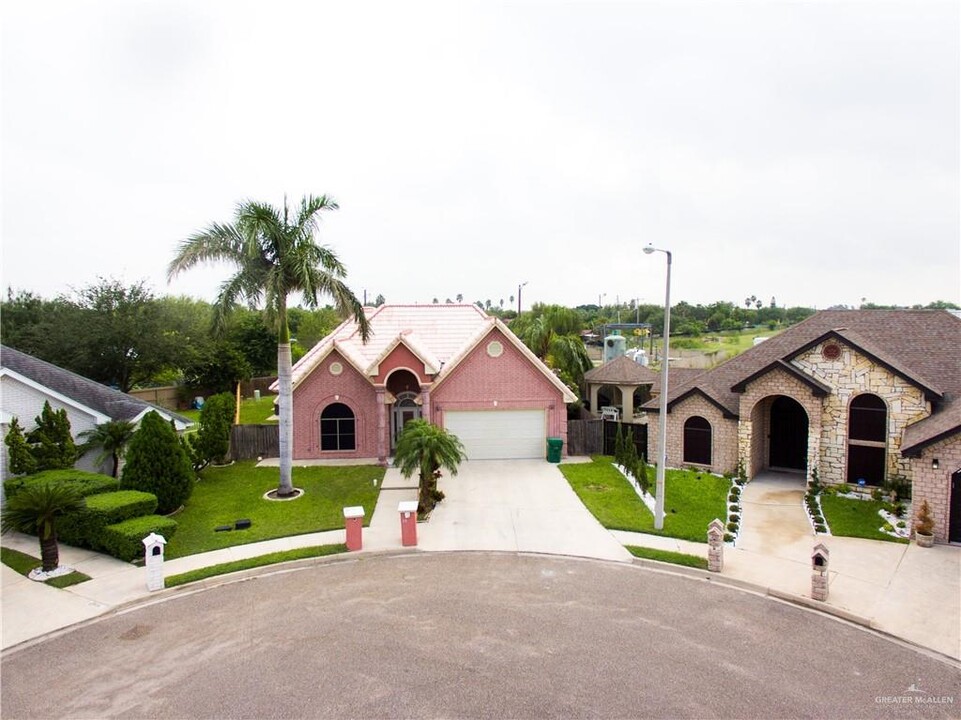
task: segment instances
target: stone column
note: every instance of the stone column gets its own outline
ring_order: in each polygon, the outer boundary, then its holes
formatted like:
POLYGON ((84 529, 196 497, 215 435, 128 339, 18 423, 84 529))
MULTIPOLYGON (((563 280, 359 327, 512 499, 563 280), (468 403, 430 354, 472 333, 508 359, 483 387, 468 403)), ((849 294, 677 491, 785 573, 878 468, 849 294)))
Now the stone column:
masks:
POLYGON ((708 530, 708 571, 719 573, 723 570, 723 545, 724 525, 720 519, 715 518, 709 525, 708 530))
POLYGON ((595 416, 600 417, 600 409, 598 406, 598 397, 599 385, 591 383, 590 386, 590 395, 591 411, 595 416))
POLYGON ((630 423, 633 422, 633 398, 635 389, 635 386, 619 386, 622 400, 622 422, 630 423))

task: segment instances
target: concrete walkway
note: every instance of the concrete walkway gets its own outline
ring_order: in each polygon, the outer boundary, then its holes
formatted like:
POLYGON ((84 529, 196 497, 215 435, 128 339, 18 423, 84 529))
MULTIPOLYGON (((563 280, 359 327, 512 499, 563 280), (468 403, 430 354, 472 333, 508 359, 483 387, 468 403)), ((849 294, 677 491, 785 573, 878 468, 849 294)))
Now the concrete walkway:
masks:
MULTIPOLYGON (((743 494, 742 531, 736 546, 725 548, 724 569, 720 575, 657 564, 663 571, 699 574, 712 581, 731 584, 836 614, 956 659, 961 659, 961 547, 939 545, 931 548, 858 539, 814 536, 801 505, 802 488, 791 478, 763 476, 748 484, 743 494), (823 604, 810 599, 810 551, 818 540, 830 547, 830 596, 823 604)), ((418 524, 418 549, 402 548, 397 503, 417 498, 416 484, 392 468, 387 471, 377 505, 363 536, 364 553, 391 551, 437 552, 471 550, 554 554, 635 563, 623 545, 640 545, 706 557, 707 545, 659 536, 604 530, 585 509, 555 466, 541 461, 465 462, 456 478, 442 478, 440 488, 448 495, 427 523, 418 524)), ((146 570, 87 550, 61 546, 61 562, 91 576, 91 580, 61 591, 29 580, 2 565, 2 645, 5 649, 133 603, 183 592, 183 588, 151 594, 146 589, 146 570)), ((343 529, 237 546, 165 562, 166 575, 281 550, 344 542, 343 529)), ((9 533, 2 545, 38 556, 37 538, 9 533)))

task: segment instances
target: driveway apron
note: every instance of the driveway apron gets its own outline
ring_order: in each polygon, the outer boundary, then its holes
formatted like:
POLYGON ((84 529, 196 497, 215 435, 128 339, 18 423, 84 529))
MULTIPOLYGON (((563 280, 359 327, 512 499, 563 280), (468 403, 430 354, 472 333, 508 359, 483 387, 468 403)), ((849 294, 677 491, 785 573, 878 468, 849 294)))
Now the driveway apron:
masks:
POLYGON ((476 550, 562 554, 611 560, 629 561, 631 556, 610 532, 601 526, 579 500, 556 465, 539 460, 465 461, 454 478, 446 472, 438 483, 447 498, 436 507, 427 523, 418 525, 419 545, 423 550, 476 550))

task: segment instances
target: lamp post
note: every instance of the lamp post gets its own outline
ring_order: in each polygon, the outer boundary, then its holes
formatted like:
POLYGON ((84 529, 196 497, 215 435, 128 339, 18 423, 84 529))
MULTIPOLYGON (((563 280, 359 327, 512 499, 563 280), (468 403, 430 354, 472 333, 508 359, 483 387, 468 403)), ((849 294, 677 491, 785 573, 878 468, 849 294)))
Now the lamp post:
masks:
POLYGON ((663 342, 659 420, 659 454, 656 473, 656 490, 654 523, 655 529, 663 529, 664 517, 664 487, 667 447, 667 411, 669 360, 670 307, 670 290, 672 255, 670 251, 656 248, 649 244, 643 250, 645 254, 651 254, 655 252, 664 252, 667 258, 663 342))
POLYGON ((521 300, 522 288, 528 284, 528 281, 523 281, 525 282, 519 284, 518 289, 518 317, 521 313, 522 304, 521 300))

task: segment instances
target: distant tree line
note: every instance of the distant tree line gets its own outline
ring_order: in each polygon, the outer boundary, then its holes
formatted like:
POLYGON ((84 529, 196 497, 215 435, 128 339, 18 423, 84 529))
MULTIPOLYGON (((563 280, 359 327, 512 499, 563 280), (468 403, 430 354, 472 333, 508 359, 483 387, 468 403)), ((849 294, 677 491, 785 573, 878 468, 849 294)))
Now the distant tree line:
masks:
MULTIPOLYGON (((186 297, 156 296, 141 282, 125 285, 113 279, 102 279, 71 294, 48 299, 26 291, 8 291, 6 299, 0 302, 0 337, 4 344, 125 392, 141 387, 182 383, 188 391, 212 393, 232 390, 237 381, 276 373, 276 333, 268 327, 261 312, 238 306, 223 332, 213 332, 213 309, 210 303, 186 297)), ((331 306, 309 311, 295 306, 287 311, 296 360, 342 321, 331 306)))

